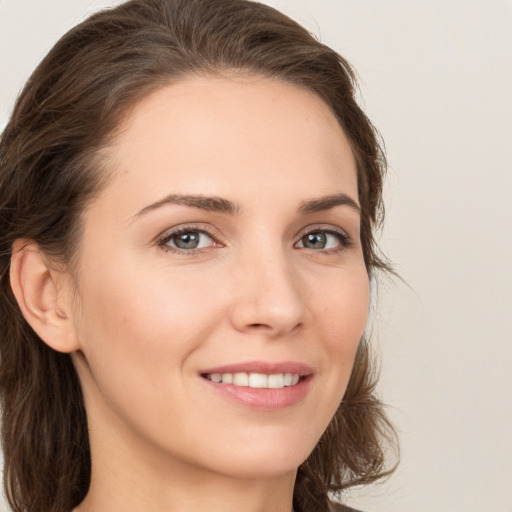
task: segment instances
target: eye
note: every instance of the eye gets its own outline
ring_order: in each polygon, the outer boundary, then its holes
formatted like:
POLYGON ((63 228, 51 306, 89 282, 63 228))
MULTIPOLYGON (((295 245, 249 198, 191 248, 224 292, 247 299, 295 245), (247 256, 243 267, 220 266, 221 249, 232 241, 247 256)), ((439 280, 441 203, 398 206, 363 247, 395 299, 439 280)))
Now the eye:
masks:
POLYGON ((301 237, 301 239, 297 242, 296 247, 309 249, 320 250, 331 252, 336 252, 342 250, 350 245, 350 241, 348 237, 345 233, 332 230, 316 230, 308 233, 301 237))
POLYGON ((213 237, 203 230, 188 228, 181 228, 167 234, 159 243, 164 249, 183 251, 191 251, 203 249, 210 247, 215 243, 213 237))

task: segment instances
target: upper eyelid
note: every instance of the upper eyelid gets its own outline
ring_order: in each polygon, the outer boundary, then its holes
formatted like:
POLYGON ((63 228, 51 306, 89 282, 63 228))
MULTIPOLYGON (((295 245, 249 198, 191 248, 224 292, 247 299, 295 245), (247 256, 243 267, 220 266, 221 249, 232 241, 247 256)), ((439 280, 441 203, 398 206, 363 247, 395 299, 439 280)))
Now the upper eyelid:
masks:
POLYGON ((347 239, 352 240, 352 238, 346 230, 338 226, 331 224, 313 224, 306 227, 299 231, 296 236, 300 239, 307 234, 312 232, 321 231, 335 233, 345 236, 347 239))
MULTIPOLYGON (((214 237, 213 229, 202 223, 183 223, 167 229, 156 238, 162 238, 184 230, 196 231, 203 232, 214 237)), ((349 236, 346 230, 338 226, 331 224, 315 223, 301 228, 294 236, 299 237, 308 232, 317 230, 322 231, 338 231, 348 236, 349 236)))
POLYGON ((216 241, 219 241, 219 236, 215 233, 214 233, 212 228, 208 228, 201 224, 181 224, 166 230, 162 233, 156 237, 156 240, 161 243, 166 240, 181 232, 187 232, 187 231, 204 233, 216 241))

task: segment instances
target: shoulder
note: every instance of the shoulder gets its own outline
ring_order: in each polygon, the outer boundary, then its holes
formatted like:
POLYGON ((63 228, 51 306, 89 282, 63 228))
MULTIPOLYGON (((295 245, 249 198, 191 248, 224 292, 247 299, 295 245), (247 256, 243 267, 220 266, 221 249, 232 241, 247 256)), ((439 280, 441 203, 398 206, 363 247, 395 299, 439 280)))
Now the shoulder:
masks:
POLYGON ((331 502, 329 512, 362 512, 357 510, 337 503, 331 502))

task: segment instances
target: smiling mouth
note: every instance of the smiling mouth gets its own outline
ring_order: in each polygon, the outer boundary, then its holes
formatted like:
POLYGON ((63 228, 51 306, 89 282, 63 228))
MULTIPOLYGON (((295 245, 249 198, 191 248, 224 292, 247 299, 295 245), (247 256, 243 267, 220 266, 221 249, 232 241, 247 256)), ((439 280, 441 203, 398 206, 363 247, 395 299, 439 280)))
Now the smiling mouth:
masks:
POLYGON ((277 373, 271 374, 238 372, 236 373, 204 373, 200 375, 206 379, 215 383, 226 384, 231 384, 235 386, 263 389, 280 389, 297 385, 300 381, 305 379, 308 376, 301 376, 296 373, 277 373))
POLYGON ((289 361, 274 362, 262 361, 249 361, 202 369, 199 375, 208 388, 218 396, 226 399, 230 402, 248 408, 259 411, 275 411, 299 404, 305 399, 311 389, 315 373, 312 367, 304 363, 289 361))

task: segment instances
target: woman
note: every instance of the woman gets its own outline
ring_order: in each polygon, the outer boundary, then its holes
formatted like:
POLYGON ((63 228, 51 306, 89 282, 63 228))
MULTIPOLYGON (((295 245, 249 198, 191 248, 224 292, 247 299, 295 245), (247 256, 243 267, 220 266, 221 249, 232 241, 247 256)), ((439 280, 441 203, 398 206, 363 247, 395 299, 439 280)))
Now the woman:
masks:
POLYGON ((243 0, 135 0, 92 16, 65 35, 38 67, 19 98, 0 144, 1 382, 6 495, 13 511, 222 510, 321 511, 333 509, 330 499, 352 485, 370 482, 384 475, 384 445, 393 433, 376 397, 366 337, 370 276, 389 267, 378 255, 373 235, 380 219, 384 158, 373 127, 354 101, 354 78, 348 63, 285 16, 267 6, 243 0))

